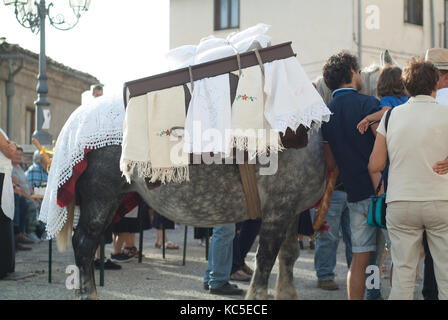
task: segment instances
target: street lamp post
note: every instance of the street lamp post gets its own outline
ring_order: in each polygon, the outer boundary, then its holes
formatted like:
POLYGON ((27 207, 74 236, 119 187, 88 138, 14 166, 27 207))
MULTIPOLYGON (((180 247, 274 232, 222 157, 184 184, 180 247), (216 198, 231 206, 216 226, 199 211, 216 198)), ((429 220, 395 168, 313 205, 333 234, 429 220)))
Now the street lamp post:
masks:
POLYGON ((43 129, 44 119, 49 117, 49 109, 50 103, 47 98, 48 90, 46 68, 45 37, 45 27, 47 15, 50 24, 57 29, 62 30, 71 30, 78 22, 82 13, 88 10, 90 4, 90 0, 69 0, 70 7, 72 8, 76 20, 71 23, 67 22, 64 16, 60 14, 54 15, 50 13, 53 3, 50 3, 47 7, 45 0, 36 1, 32 0, 3 0, 5 5, 13 5, 15 9, 15 15, 17 20, 23 27, 28 28, 34 33, 40 32, 40 43, 39 66, 38 83, 36 88, 38 97, 35 103, 36 110, 35 117, 35 131, 32 137, 37 139, 41 145, 50 145, 52 140, 50 133, 44 130, 48 129, 47 125, 43 129))

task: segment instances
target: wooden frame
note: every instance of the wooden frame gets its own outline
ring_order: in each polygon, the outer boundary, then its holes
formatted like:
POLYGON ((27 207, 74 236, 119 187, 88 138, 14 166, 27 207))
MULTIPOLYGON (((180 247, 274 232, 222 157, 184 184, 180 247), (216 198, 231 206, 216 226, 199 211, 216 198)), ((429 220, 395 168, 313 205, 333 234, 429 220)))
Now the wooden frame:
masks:
MULTIPOLYGON (((190 79, 189 68, 184 68, 141 79, 125 82, 123 90, 123 97, 126 108, 128 100, 134 97, 145 95, 146 93, 165 89, 190 83, 190 79)), ((239 69, 236 55, 232 56, 200 64, 191 67, 194 81, 236 71, 239 69)), ((285 59, 296 55, 291 46, 292 42, 288 42, 261 49, 259 51, 263 64, 277 60, 285 59)), ((254 51, 250 51, 240 55, 241 65, 242 69, 258 65, 258 61, 254 51)))

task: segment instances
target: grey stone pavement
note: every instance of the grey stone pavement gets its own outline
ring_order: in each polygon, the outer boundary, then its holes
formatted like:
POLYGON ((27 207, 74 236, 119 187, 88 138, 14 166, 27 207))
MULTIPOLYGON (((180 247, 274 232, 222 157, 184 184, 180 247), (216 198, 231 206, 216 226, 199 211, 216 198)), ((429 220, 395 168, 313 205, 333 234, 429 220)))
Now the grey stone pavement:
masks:
MULTIPOLYGON (((193 227, 188 227, 187 240, 187 251, 186 266, 182 265, 183 244, 185 227, 177 224, 175 230, 167 230, 167 239, 180 245, 180 250, 166 250, 166 259, 162 259, 162 250, 154 247, 155 239, 155 229, 145 230, 143 252, 146 256, 140 265, 137 259, 122 264, 122 270, 105 270, 105 287, 99 287, 99 270, 95 274, 99 298, 105 300, 236 300, 243 299, 243 296, 227 297, 212 295, 203 289, 202 284, 203 275, 207 265, 205 257, 205 247, 199 245, 199 240, 193 239, 193 227)), ((48 241, 44 241, 38 244, 31 244, 32 251, 19 251, 16 256, 16 272, 35 273, 33 277, 20 280, 0 280, 0 300, 70 300, 74 298, 74 293, 66 288, 65 283, 68 276, 65 272, 67 266, 74 263, 73 250, 59 253, 53 241, 52 283, 48 283, 48 241)), ((338 249, 335 281, 339 284, 340 289, 336 291, 325 291, 317 288, 317 283, 314 267, 314 252, 308 248, 308 238, 304 237, 305 249, 301 251, 299 259, 295 262, 294 271, 295 284, 300 300, 347 300, 346 280, 347 268, 345 261, 344 245, 342 239, 338 249)), ((275 263, 269 282, 269 298, 273 299, 275 282, 278 272, 278 262, 275 263)), ((249 266, 253 265, 258 238, 247 257, 246 262, 249 266)), ((389 279, 382 279, 382 289, 383 297, 387 298, 390 291, 389 279)), ((416 281, 415 298, 421 299, 421 291, 422 281, 416 281)), ((235 282, 239 287, 248 290, 248 283, 235 282)), ((106 255, 110 258, 111 245, 106 245, 106 255)), ((135 241, 138 245, 138 234, 135 241)))

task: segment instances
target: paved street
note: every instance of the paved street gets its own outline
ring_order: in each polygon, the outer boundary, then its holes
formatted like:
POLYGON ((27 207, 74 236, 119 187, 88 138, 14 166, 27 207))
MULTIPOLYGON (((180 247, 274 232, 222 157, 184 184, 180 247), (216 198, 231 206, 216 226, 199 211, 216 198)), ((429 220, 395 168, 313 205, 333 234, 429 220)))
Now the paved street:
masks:
MULTIPOLYGON (((177 224, 175 230, 167 230, 167 237, 181 246, 180 250, 167 250, 166 259, 162 259, 162 250, 154 248, 155 236, 155 229, 145 231, 144 238, 144 252, 146 256, 140 265, 136 259, 130 262, 122 264, 122 270, 105 272, 105 287, 98 287, 98 292, 100 299, 113 300, 155 299, 170 300, 185 300, 194 299, 207 300, 240 299, 244 297, 223 297, 210 294, 202 288, 202 279, 207 263, 205 257, 205 247, 199 246, 199 240, 193 239, 193 227, 188 227, 187 244, 187 256, 186 265, 182 267, 182 252, 185 227, 177 224)), ((73 292, 65 288, 66 275, 65 270, 68 265, 74 264, 73 251, 59 253, 53 245, 53 282, 48 284, 48 241, 32 245, 33 251, 18 252, 16 259, 16 271, 36 273, 33 277, 17 281, 0 281, 0 299, 47 299, 51 300, 58 299, 66 300, 74 297, 73 292)), ((339 246, 335 280, 340 286, 340 290, 334 291, 324 291, 316 287, 316 279, 313 260, 313 251, 307 249, 309 241, 305 238, 305 250, 302 250, 294 270, 296 288, 300 299, 307 300, 346 300, 347 295, 346 284, 347 268, 345 264, 343 241, 339 246)), ((269 285, 269 295, 272 300, 278 269, 277 262, 272 272, 269 285)), ((387 298, 390 288, 388 279, 382 280, 383 296, 387 298)), ((255 258, 256 242, 246 261, 251 265, 255 258)), ((421 281, 417 281, 416 292, 421 292, 421 281)), ((237 283, 242 288, 247 290, 248 283, 237 283)), ((107 244, 106 249, 107 256, 110 256, 111 246, 107 244)), ((99 271, 96 271, 96 281, 99 282, 99 271)), ((421 298, 419 293, 416 298, 421 298)), ((135 242, 138 243, 138 235, 135 242)))

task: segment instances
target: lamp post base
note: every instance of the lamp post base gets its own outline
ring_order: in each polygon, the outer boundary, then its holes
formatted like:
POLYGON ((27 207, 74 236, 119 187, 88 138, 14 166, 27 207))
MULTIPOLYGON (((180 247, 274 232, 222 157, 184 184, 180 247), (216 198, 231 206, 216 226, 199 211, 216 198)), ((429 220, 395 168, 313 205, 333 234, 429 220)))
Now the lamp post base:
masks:
POLYGON ((52 135, 49 133, 45 131, 40 131, 36 132, 36 130, 33 134, 32 138, 37 139, 41 145, 46 146, 52 145, 52 135))

